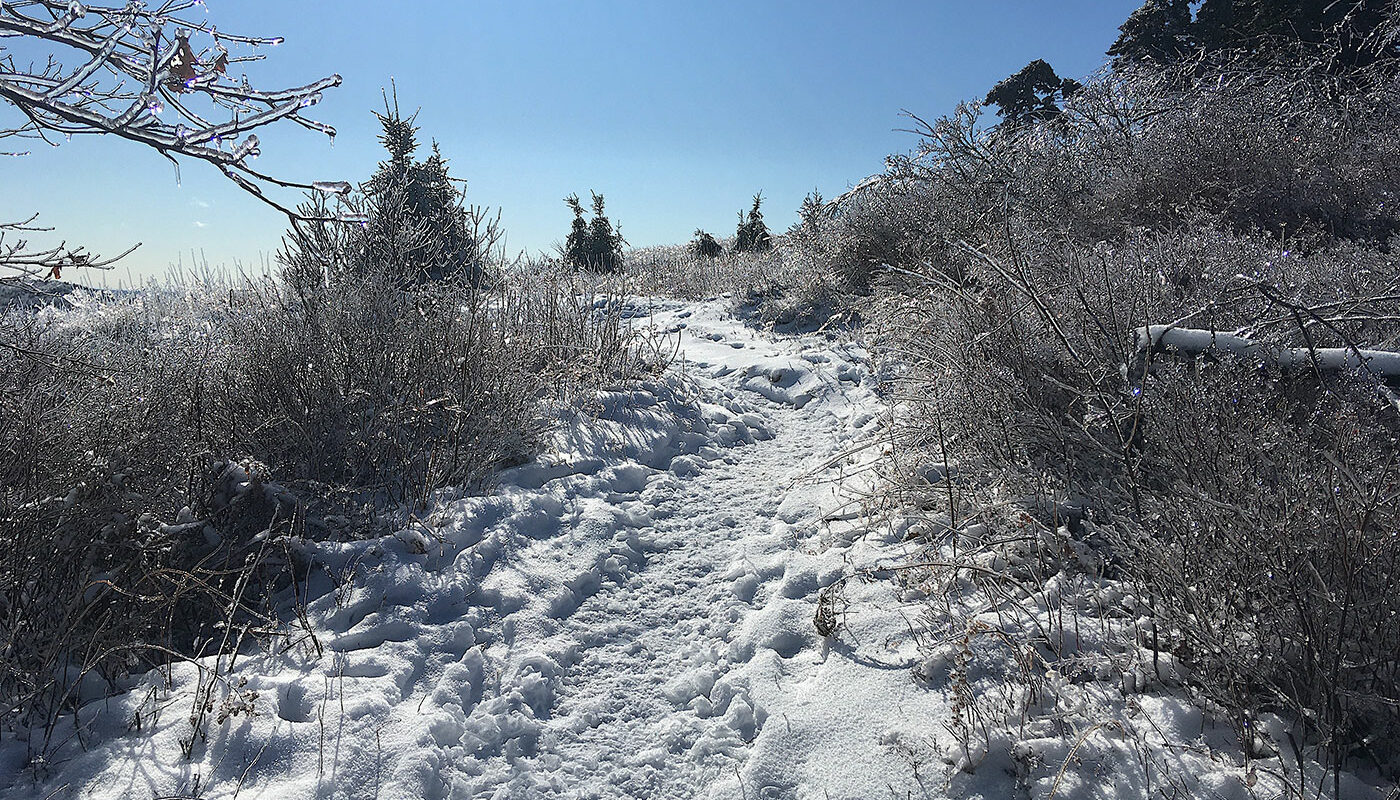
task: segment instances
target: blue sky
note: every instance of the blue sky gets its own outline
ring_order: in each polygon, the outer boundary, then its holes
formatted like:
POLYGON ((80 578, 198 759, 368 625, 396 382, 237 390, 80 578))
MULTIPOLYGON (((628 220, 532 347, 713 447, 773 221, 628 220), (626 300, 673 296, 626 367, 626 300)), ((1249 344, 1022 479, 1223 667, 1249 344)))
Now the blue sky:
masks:
MULTIPOLYGON (((1048 60, 1062 75, 1081 77, 1098 69, 1119 25, 1141 0, 1009 0, 982 2, 911 2, 578 0, 448 1, 208 0, 209 16, 224 32, 285 36, 286 42, 247 70, 254 85, 282 88, 338 72, 345 80, 310 115, 338 127, 336 143, 298 127, 277 126, 263 132, 259 169, 303 180, 363 180, 381 157, 372 109, 382 108, 381 89, 395 83, 402 108, 419 110, 420 138, 438 141, 455 177, 468 179, 468 201, 501 208, 511 250, 548 251, 569 230, 564 195, 599 190, 632 246, 686 241, 697 227, 730 236, 739 210, 761 189, 770 226, 779 231, 791 223, 802 196, 815 187, 829 197, 882 168, 884 155, 914 146, 899 110, 937 117, 1038 57, 1048 60)), ((38 211, 57 236, 107 254, 143 243, 107 280, 136 280, 192 260, 257 269, 272 258, 287 220, 235 188, 205 164, 188 163, 178 177, 164 157, 111 137, 87 137, 54 148, 31 144, 27 157, 0 159, 0 220, 21 218, 38 211)))

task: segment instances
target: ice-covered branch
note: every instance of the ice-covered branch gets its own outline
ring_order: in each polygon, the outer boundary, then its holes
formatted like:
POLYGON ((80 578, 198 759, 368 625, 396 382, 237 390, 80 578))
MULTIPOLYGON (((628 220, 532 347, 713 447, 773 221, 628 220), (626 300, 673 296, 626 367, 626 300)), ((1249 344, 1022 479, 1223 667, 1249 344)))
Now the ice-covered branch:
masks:
POLYGON ((105 258, 90 253, 81 247, 68 247, 63 242, 55 247, 44 249, 31 248, 26 240, 15 235, 30 232, 47 232, 53 229, 34 226, 37 214, 23 221, 9 222, 0 221, 0 265, 8 274, 0 273, 0 282, 7 282, 22 278, 35 279, 60 279, 64 269, 77 267, 103 269, 107 268, 139 247, 139 243, 115 257, 105 258))
MULTIPOLYGON (((0 99, 19 111, 14 123, 0 126, 0 138, 34 138, 52 144, 79 134, 110 134, 147 146, 174 160, 183 157, 208 162, 257 198, 293 218, 297 213, 268 194, 267 187, 312 190, 314 182, 275 177, 250 168, 249 163, 261 150, 255 130, 286 119, 334 138, 333 127, 301 115, 342 79, 336 74, 297 87, 280 89, 254 88, 245 74, 235 81, 229 74, 231 65, 265 58, 253 49, 279 44, 280 38, 229 35, 207 21, 181 15, 203 10, 203 2, 180 0, 150 3, 133 0, 121 6, 89 5, 79 1, 7 0, 0 2, 0 99), (229 48, 248 50, 234 55, 229 48)), ((65 267, 101 263, 78 249, 27 250, 22 239, 0 245, 0 267, 27 274, 44 273, 65 267)), ((0 232, 28 230, 23 222, 0 226, 0 232)))
POLYGON ((1285 347, 1262 342, 1235 334, 1209 330, 1177 327, 1172 325, 1151 325, 1138 330, 1139 350, 1144 354, 1165 349, 1193 357, 1209 353, 1228 355, 1284 370, 1310 369, 1329 374, 1360 372, 1371 375, 1383 382, 1400 382, 1400 353, 1352 347, 1285 347))

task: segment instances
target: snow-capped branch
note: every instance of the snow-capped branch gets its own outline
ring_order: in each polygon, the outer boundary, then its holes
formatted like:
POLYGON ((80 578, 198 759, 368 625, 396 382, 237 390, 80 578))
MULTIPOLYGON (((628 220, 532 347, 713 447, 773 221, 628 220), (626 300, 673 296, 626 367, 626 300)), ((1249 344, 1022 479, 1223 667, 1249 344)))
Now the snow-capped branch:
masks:
POLYGON ((1258 341, 1235 334, 1209 330, 1176 327, 1172 325, 1150 325, 1139 330, 1138 338, 1140 350, 1151 351, 1163 348, 1194 356, 1210 352, 1225 354, 1285 370, 1306 369, 1310 368, 1322 373, 1364 372, 1383 382, 1400 381, 1400 353, 1350 347, 1284 347, 1258 341))
MULTIPOLYGON (((0 139, 36 139, 51 145, 80 134, 112 134, 150 147, 176 162, 180 156, 208 162, 256 198, 295 219, 297 212, 266 194, 266 186, 310 190, 314 185, 285 179, 254 170, 248 163, 261 152, 255 129, 286 119, 334 138, 333 127, 301 115, 321 100, 323 91, 340 84, 337 74, 294 88, 270 90, 253 88, 245 74, 235 81, 229 74, 234 65, 266 58, 255 49, 279 44, 282 39, 231 35, 220 31, 207 19, 190 18, 190 12, 204 12, 204 0, 166 0, 157 4, 133 0, 121 6, 88 5, 80 1, 6 0, 0 3, 0 98, 20 112, 12 124, 0 128, 0 139)), ((92 264, 99 260, 63 246, 45 251, 25 251, 22 240, 0 245, 0 266, 30 274, 92 264)), ((0 225, 0 231, 36 230, 26 222, 0 225)))

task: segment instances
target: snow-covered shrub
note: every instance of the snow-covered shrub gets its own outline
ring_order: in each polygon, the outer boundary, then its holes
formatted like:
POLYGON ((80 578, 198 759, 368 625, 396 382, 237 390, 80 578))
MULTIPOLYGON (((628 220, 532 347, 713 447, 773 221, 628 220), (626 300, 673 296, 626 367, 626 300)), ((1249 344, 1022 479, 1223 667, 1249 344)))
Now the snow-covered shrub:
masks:
POLYGON ((1058 181, 1085 230, 1102 235, 1131 226, 1169 227, 1192 221, 1206 221, 1238 231, 1264 230, 1299 246, 1333 237, 1380 242, 1400 229, 1400 218, 1390 199, 1400 188, 1400 168, 1397 163, 1400 85, 1394 77, 1376 76, 1346 87, 1291 63, 1261 70, 1222 73, 1187 92, 1171 92, 1165 85, 1177 75, 1130 77, 1098 86, 1087 117, 1099 118, 1110 108, 1144 119, 1116 137, 1097 135, 1084 143, 1049 138, 1039 149, 1057 154, 1029 167, 1047 165, 1064 175, 1058 181), (1086 149, 1103 162, 1100 169, 1075 171, 1086 149))
POLYGON ((1351 756, 1373 756, 1394 773, 1400 732, 1396 577, 1395 443, 1400 432, 1395 373, 1383 366, 1336 368, 1366 351, 1395 351, 1400 342, 1400 263, 1392 254, 1397 189, 1394 84, 1386 78, 1340 86, 1323 74, 1296 69, 1210 76, 1124 74, 1097 79, 1076 95, 1058 122, 1009 133, 982 131, 973 107, 919 128, 924 138, 916 154, 892 159, 889 173, 838 200, 811 252, 878 293, 872 308, 897 390, 910 406, 896 440, 910 467, 891 491, 930 518, 929 530, 956 529, 987 504, 1012 507, 1101 550, 1107 572, 1149 601, 1162 646, 1175 652, 1206 696, 1235 712, 1243 737, 1254 714, 1275 710, 1295 719, 1298 745, 1333 765, 1351 756), (1165 348, 1144 331, 1151 325, 1202 330, 1206 346, 1165 348), (1234 346, 1210 346, 1211 330, 1232 334, 1234 346))
POLYGON ((1399 414, 1376 398, 1374 382, 1283 375, 1232 359, 1190 370, 1183 364, 1162 371, 1151 382, 1142 448, 1140 518, 1114 520, 1105 532, 1121 555, 1124 574, 1149 597, 1170 641, 1164 644, 1187 662, 1210 697, 1241 713, 1242 728, 1257 712, 1282 709, 1302 721, 1334 765, 1352 756, 1375 760, 1393 774, 1400 769, 1400 711, 1392 701, 1400 680, 1400 511, 1399 414))
POLYGON ((713 258, 698 254, 690 244, 629 249, 624 253, 620 278, 624 279, 628 287, 639 293, 694 299, 711 298, 726 294, 741 293, 779 267, 781 261, 774 253, 758 254, 734 252, 731 240, 715 240, 723 251, 727 243, 730 249, 713 258))
POLYGON ((786 239, 780 239, 773 249, 760 253, 730 251, 714 258, 699 256, 688 246, 638 248, 625 253, 621 286, 642 293, 696 299, 726 296, 734 302, 738 310, 758 324, 788 329, 814 329, 830 325, 851 326, 860 320, 855 298, 838 279, 804 248, 792 246, 786 239))
MULTIPOLYGON (((1152 319, 1208 330, 1236 331, 1275 347, 1394 347, 1400 337, 1394 257, 1347 243, 1301 257, 1265 239, 1206 230, 1175 238, 1143 233, 1119 245, 1076 246, 1022 229, 1014 253, 972 252, 961 265, 970 279, 966 287, 941 282, 881 304, 880 327, 899 350, 914 414, 900 435, 904 446, 937 463, 949 452, 967 501, 983 485, 1015 499, 1053 528, 1064 523, 1114 542, 1113 562, 1148 595, 1175 648, 1217 701, 1242 712, 1284 708, 1296 714, 1335 758, 1369 737, 1390 742, 1400 718, 1384 699, 1399 683, 1396 627, 1360 623, 1400 615, 1394 592, 1396 500, 1380 487, 1395 484, 1393 457, 1400 421, 1381 374, 1291 369, 1215 349, 1199 355, 1148 352, 1140 331, 1152 319), (1348 654, 1322 670, 1325 655, 1348 654)), ((929 493, 928 509, 942 513, 944 487, 929 493)))
POLYGON ((1172 231, 1197 224, 1246 234, 1263 230, 1299 250, 1337 238, 1382 244, 1400 229, 1400 214, 1393 199, 1400 189, 1400 79, 1380 73, 1351 76, 1342 84, 1320 64, 1254 65, 1248 72, 1226 62, 1165 72, 1144 71, 1102 75, 1079 90, 1056 122, 1005 130, 990 129, 979 106, 964 104, 952 114, 929 122, 914 116, 911 131, 920 137, 912 153, 890 156, 887 171, 836 199, 813 232, 793 240, 842 276, 851 289, 864 292, 879 275, 897 281, 908 271, 961 283, 956 242, 984 243, 1016 234, 1007 227, 1021 225, 1078 242, 1115 241, 1134 229, 1172 231))
POLYGON ((276 623, 266 590, 286 580, 292 538, 372 534, 381 514, 423 503, 441 486, 478 486, 493 470, 528 457, 556 402, 568 402, 602 382, 624 379, 642 366, 616 313, 579 300, 571 283, 541 274, 521 275, 485 294, 466 281, 437 283, 409 292, 387 279, 334 284, 313 296, 292 299, 274 285, 174 286, 76 310, 11 313, 0 319, 0 644, 0 726, 17 714, 52 721, 128 671, 233 645, 242 637, 221 634, 276 623))
MULTIPOLYGON (((979 111, 975 106, 961 105, 954 115, 926 126, 919 157, 891 156, 889 173, 865 181, 814 214, 810 208, 803 210, 803 221, 787 234, 788 244, 799 257, 817 263, 840 280, 845 291, 866 295, 878 282, 901 284, 907 276, 956 268, 953 244, 961 239, 975 240, 990 218, 985 209, 999 205, 995 164, 990 144, 980 138, 979 111), (950 174, 927 168, 929 161, 945 166, 950 174)), ((963 277, 956 269, 948 278, 959 284, 963 277)))
POLYGON ((842 203, 833 217, 823 221, 819 228, 807 230, 799 242, 800 250, 810 258, 830 265, 851 291, 868 293, 872 283, 881 272, 890 267, 903 268, 916 262, 929 226, 910 218, 911 213, 938 207, 934 202, 911 201, 901 193, 920 189, 880 184, 868 187, 842 203))
POLYGON ((762 281, 750 284, 741 298, 741 309, 752 314, 763 325, 786 331, 814 330, 824 328, 857 326, 861 318, 855 298, 840 283, 805 259, 796 259, 791 254, 783 253, 784 269, 762 281))
MULTIPOLYGON (((246 625, 264 621, 255 606, 235 602, 238 583, 264 569, 271 537, 289 530, 295 516, 267 475, 239 454, 213 452, 202 428, 212 423, 209 385, 222 377, 215 331, 195 316, 172 319, 164 300, 138 299, 86 313, 9 315, 4 318, 0 395, 6 407, 0 427, 0 574, 4 655, 0 660, 0 688, 6 725, 18 714, 50 724, 130 669, 163 662, 170 653, 199 654, 218 624, 246 625)), ((41 753, 48 742, 30 742, 41 753)))
POLYGON ((475 301, 457 286, 433 286, 411 293, 399 292, 392 283, 371 279, 332 287, 313 303, 270 315, 254 304, 223 320, 240 346, 227 354, 240 396, 221 398, 240 419, 238 437, 282 475, 371 491, 400 502, 410 499, 420 486, 468 482, 527 453, 537 427, 534 390, 545 374, 534 372, 528 338, 518 348, 507 345, 520 320, 501 319, 502 306, 475 301))

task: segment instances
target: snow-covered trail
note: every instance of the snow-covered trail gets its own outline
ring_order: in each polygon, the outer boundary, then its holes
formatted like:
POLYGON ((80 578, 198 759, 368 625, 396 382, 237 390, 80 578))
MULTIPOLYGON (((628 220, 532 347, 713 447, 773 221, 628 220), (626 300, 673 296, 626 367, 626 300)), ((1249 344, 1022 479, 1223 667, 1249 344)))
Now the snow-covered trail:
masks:
MULTIPOLYGON (((839 674, 820 669, 830 654, 812 625, 819 592, 846 573, 844 532, 857 530, 830 517, 851 517, 854 483, 842 481, 854 444, 877 432, 879 407, 859 347, 823 340, 778 339, 755 335, 713 307, 660 312, 660 327, 683 331, 684 374, 705 424, 702 435, 630 487, 603 486, 575 501, 606 519, 600 529, 635 534, 644 553, 625 580, 605 581, 558 624, 547 620, 574 601, 545 598, 546 612, 530 630, 496 646, 502 662, 548 655, 556 678, 543 708, 540 752, 501 767, 515 797, 540 793, 606 797, 695 797, 787 796, 804 782, 813 789, 850 771, 849 753, 815 751, 837 712, 847 721, 854 711, 827 694, 839 688, 839 674), (760 736, 771 754, 750 760, 760 736)), ((553 561, 562 538, 538 545, 544 561, 553 561)), ((852 697, 852 706, 867 707, 879 697, 852 697)), ((564 582, 590 583, 587 571, 564 582)), ((907 674, 897 680, 915 691, 907 674)))
POLYGON ((534 463, 509 471, 492 495, 453 501, 421 525, 380 541, 316 545, 308 611, 323 653, 305 643, 285 653, 242 658, 215 686, 211 711, 191 760, 181 756, 201 671, 180 664, 168 689, 155 674, 123 695, 90 704, 82 711, 83 737, 60 750, 37 787, 12 746, 0 752, 11 796, 102 797, 152 796, 306 798, 849 798, 938 796, 937 786, 924 786, 906 737, 929 735, 948 714, 945 694, 917 684, 911 672, 919 653, 907 633, 918 606, 902 604, 886 581, 845 590, 842 603, 862 606, 837 638, 823 639, 812 625, 821 592, 876 556, 898 556, 899 537, 857 527, 863 467, 878 455, 882 407, 860 346, 833 338, 771 336, 746 327, 720 303, 653 302, 645 310, 646 323, 679 338, 681 360, 655 384, 605 393, 534 463))

